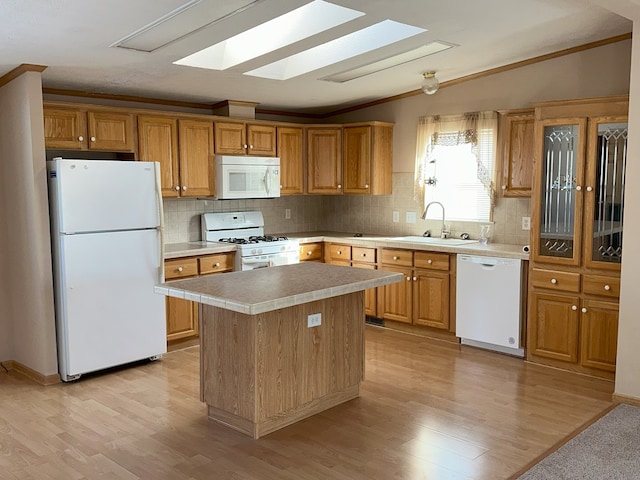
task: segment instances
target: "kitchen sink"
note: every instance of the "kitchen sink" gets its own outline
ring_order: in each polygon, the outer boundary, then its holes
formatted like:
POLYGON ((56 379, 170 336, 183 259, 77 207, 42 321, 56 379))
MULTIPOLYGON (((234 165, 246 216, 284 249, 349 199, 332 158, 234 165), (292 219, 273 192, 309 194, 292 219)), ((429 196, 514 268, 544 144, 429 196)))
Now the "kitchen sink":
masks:
POLYGON ((453 246, 458 246, 476 243, 479 241, 475 240, 469 239, 468 240, 457 238, 438 238, 434 237, 412 236, 405 236, 401 237, 394 237, 390 240, 400 241, 430 245, 453 246))

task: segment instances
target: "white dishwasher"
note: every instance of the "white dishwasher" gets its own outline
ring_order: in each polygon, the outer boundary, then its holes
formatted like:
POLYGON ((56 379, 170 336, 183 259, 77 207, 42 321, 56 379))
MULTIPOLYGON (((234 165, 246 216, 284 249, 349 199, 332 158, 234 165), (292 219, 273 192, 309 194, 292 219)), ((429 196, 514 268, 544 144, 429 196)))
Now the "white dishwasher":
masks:
POLYGON ((456 306, 456 336, 461 338, 461 343, 524 357, 524 350, 520 343, 522 323, 521 293, 522 260, 483 256, 457 255, 456 306))

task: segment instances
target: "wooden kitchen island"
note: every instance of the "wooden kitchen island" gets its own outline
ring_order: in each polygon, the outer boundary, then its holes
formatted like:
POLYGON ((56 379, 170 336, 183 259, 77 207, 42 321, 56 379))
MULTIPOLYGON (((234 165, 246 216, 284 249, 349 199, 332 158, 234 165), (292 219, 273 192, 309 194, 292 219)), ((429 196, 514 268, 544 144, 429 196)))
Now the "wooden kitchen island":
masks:
POLYGON ((207 404, 209 418, 257 438, 358 396, 364 372, 364 289, 403 281, 403 274, 360 269, 310 262, 182 280, 156 286, 156 293, 200 302, 201 400, 207 404))

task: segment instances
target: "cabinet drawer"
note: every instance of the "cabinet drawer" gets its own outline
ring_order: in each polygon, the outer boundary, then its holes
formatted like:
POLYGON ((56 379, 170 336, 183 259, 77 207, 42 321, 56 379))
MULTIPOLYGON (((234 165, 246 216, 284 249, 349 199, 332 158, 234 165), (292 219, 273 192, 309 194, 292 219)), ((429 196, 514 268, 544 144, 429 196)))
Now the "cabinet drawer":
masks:
POLYGON ((192 257, 190 258, 182 258, 165 260, 165 279, 168 280, 188 277, 198 275, 198 265, 197 258, 192 257))
POLYGON ((385 249, 380 250, 380 259, 383 264, 404 266, 413 267, 413 251, 409 250, 385 249))
POLYGON ((436 270, 447 271, 449 270, 449 254, 445 253, 436 252, 416 251, 414 254, 414 266, 418 268, 432 269, 436 270))
POLYGON ((337 245, 331 244, 329 247, 329 255, 331 260, 343 260, 347 261, 351 260, 351 246, 345 245, 337 245))
POLYGON ((352 247, 352 259, 354 262, 365 263, 376 263, 376 248, 352 247))
POLYGON ((201 257, 198 259, 199 267, 199 274, 207 274, 225 272, 233 271, 234 263, 234 253, 224 253, 222 254, 215 254, 201 257))
POLYGON ((530 281, 532 286, 538 288, 543 288, 553 290, 578 293, 580 290, 580 273, 565 272, 535 268, 532 269, 530 281))
POLYGON ((583 292, 587 294, 618 298, 620 294, 620 279, 617 277, 612 277, 596 275, 583 275, 583 292))
POLYGON ((323 243, 308 243, 300 245, 299 253, 300 257, 300 261, 321 261, 323 257, 323 243))

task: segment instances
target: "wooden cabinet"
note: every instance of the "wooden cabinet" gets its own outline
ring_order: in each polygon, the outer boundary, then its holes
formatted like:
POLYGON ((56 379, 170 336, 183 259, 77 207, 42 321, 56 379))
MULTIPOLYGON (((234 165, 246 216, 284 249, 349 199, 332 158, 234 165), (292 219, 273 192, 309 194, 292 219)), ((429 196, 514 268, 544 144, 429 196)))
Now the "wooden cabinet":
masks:
POLYGON ((324 246, 323 242, 316 242, 312 243, 304 243, 299 246, 299 251, 300 261, 310 261, 323 262, 324 260, 323 249, 324 251, 324 246))
POLYGON ((307 192, 314 194, 342 194, 342 127, 308 127, 307 132, 307 192))
POLYGON ((619 271, 622 252, 622 222, 624 206, 624 168, 626 164, 627 110, 627 97, 614 97, 607 99, 592 99, 588 101, 550 102, 536 106, 535 125, 537 168, 535 172, 532 205, 532 245, 528 323, 528 360, 613 379, 616 355, 618 298, 620 289, 619 271))
POLYGON ((352 124, 343 128, 343 161, 342 165, 343 193, 382 195, 381 194, 392 194, 392 163, 393 147, 392 143, 393 135, 393 125, 379 122, 373 122, 366 124, 352 124))
POLYGON ((500 112, 500 119, 498 141, 498 151, 501 176, 501 192, 504 197, 531 197, 533 170, 533 161, 535 144, 534 135, 534 112, 532 108, 525 110, 517 110, 506 112, 500 112))
POLYGON ((381 249, 380 253, 381 263, 380 269, 402 273, 405 277, 405 282, 385 286, 379 288, 378 311, 379 316, 386 319, 445 330, 449 330, 451 323, 451 279, 449 254, 438 252, 401 250, 393 249, 381 249))
MULTIPOLYGON (((235 252, 230 252, 193 257, 189 257, 165 260, 165 280, 168 281, 210 274, 229 272, 233 270, 235 252)), ((199 310, 198 303, 183 299, 171 297, 166 297, 166 318, 167 342, 181 341, 198 336, 199 328, 199 310)))
MULTIPOLYGON (((376 248, 356 246, 352 246, 351 250, 352 266, 356 268, 371 269, 377 269, 376 248)), ((372 288, 365 290, 365 314, 368 316, 377 317, 377 288, 372 288)))
POLYGON ((287 127, 277 126, 277 155, 280 159, 280 191, 281 195, 296 194, 300 194, 304 193, 304 186, 303 167, 304 163, 303 148, 303 129, 298 127, 287 127))
POLYGON ((135 148, 133 121, 133 115, 127 111, 111 110, 88 110, 78 107, 52 106, 44 105, 44 124, 45 148, 50 149, 90 150, 134 152, 135 148))
POLYGON ((237 122, 215 121, 215 154, 241 155, 276 156, 276 127, 273 125, 248 123, 244 122, 237 122))
POLYGON ((162 193, 164 197, 190 197, 213 196, 215 192, 213 153, 213 123, 207 120, 183 118, 178 119, 174 117, 158 115, 138 115, 139 151, 139 161, 160 161, 162 193))
POLYGON ((348 245, 328 243, 325 243, 325 255, 326 263, 329 263, 339 265, 344 265, 351 266, 351 261, 352 247, 348 245))

